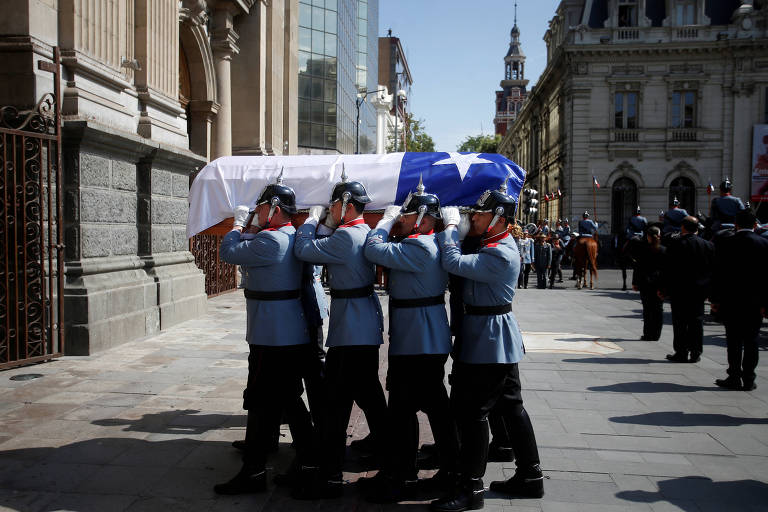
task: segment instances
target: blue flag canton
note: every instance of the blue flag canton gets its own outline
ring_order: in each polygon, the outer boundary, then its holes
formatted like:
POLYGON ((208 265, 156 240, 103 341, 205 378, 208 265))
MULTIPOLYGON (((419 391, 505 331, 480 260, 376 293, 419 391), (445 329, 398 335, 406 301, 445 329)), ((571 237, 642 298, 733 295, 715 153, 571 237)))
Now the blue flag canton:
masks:
POLYGON ((461 156, 475 155, 456 160, 449 153, 438 152, 436 153, 405 153, 403 158, 399 176, 395 204, 402 204, 409 192, 415 192, 420 178, 422 177, 426 192, 437 195, 442 206, 472 206, 477 200, 486 190, 497 190, 507 177, 507 193, 517 202, 527 173, 515 163, 499 154, 478 153, 460 153, 461 156), (469 164, 462 181, 460 166, 465 166, 469 164))

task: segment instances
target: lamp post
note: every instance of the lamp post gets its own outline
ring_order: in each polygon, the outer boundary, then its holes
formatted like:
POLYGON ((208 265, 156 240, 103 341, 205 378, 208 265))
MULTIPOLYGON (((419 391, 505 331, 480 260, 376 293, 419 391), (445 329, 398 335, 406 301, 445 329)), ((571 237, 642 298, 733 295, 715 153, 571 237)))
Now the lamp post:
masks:
POLYGON ((396 95, 395 102, 395 149, 394 147, 396 153, 398 150, 398 123, 400 100, 405 101, 407 97, 405 90, 399 89, 396 95))
POLYGON ((359 154, 359 134, 360 112, 361 105, 365 102, 365 100, 368 95, 384 91, 384 89, 381 89, 373 91, 367 91, 365 90, 358 92, 356 99, 356 137, 355 154, 359 154))

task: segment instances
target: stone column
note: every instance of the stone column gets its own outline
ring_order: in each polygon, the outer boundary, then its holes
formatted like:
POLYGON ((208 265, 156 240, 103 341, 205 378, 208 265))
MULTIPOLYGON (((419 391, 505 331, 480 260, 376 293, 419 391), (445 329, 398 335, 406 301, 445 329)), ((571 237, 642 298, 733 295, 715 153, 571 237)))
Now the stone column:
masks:
POLYGON ((236 43, 238 36, 233 27, 233 14, 228 8, 215 10, 213 18, 213 32, 212 44, 217 82, 219 108, 216 120, 213 126, 212 158, 232 155, 232 107, 231 84, 231 63, 233 56, 239 52, 239 48, 236 43))
POLYGON ((377 118, 376 143, 376 154, 382 154, 386 153, 386 146, 389 134, 388 125, 388 119, 392 105, 392 95, 387 94, 385 86, 379 86, 384 88, 385 92, 378 94, 371 102, 375 109, 377 118))

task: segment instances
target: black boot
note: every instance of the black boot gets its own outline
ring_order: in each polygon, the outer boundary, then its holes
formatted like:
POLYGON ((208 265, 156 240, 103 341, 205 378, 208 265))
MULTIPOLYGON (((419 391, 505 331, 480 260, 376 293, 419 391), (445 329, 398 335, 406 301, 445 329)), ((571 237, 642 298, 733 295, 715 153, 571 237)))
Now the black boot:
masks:
POLYGON ((291 496, 295 499, 304 500, 333 499, 343 496, 343 485, 342 474, 332 478, 327 478, 322 475, 320 471, 315 468, 307 468, 302 470, 302 474, 298 484, 292 489, 291 496))
POLYGON ((263 469, 254 469, 248 465, 244 465, 236 476, 226 483, 218 484, 214 486, 214 490, 217 494, 232 495, 250 493, 258 493, 266 491, 266 471, 263 469))
POLYGON ((504 494, 510 497, 519 498, 541 498, 544 494, 543 481, 544 477, 538 464, 526 470, 522 470, 518 469, 513 477, 505 481, 495 481, 490 484, 490 490, 496 492, 504 494))
POLYGON ((488 459, 489 462, 512 462, 514 459, 514 453, 512 448, 507 446, 502 446, 496 445, 492 442, 489 444, 488 459))
POLYGON ((742 390, 742 383, 740 378, 736 377, 729 377, 725 379, 717 379, 715 382, 716 385, 723 388, 735 390, 742 390))
POLYGON ((365 437, 360 439, 354 440, 349 444, 351 449, 370 454, 375 452, 377 448, 377 444, 373 434, 369 434, 365 437))
POLYGON ((482 479, 471 479, 462 483, 452 494, 445 498, 434 501, 430 504, 430 509, 435 512, 460 512, 468 510, 478 510, 484 508, 484 488, 482 479))
POLYGON ((406 500, 413 499, 418 479, 406 480, 388 476, 380 472, 376 476, 364 485, 365 489, 364 492, 366 501, 379 504, 394 503, 406 500))

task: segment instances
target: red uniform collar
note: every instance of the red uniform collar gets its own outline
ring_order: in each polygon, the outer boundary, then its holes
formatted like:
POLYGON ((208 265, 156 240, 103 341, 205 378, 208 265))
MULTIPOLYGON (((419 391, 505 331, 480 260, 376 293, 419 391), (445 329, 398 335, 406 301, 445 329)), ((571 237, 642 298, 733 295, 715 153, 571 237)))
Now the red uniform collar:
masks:
POLYGON ((358 218, 353 220, 346 223, 340 225, 339 228, 343 228, 350 227, 358 225, 365 223, 365 220, 362 218, 358 218))
POLYGON ((429 232, 425 233, 414 233, 408 236, 408 238, 417 238, 420 236, 425 235, 432 235, 434 234, 434 230, 430 230, 429 232))
POLYGON ((504 232, 498 234, 490 237, 485 237, 482 241, 482 245, 487 245, 491 243, 498 242, 509 236, 509 232, 508 231, 504 231, 504 232))
POLYGON ((290 221, 286 223, 266 228, 262 231, 275 231, 288 226, 292 225, 290 221))

